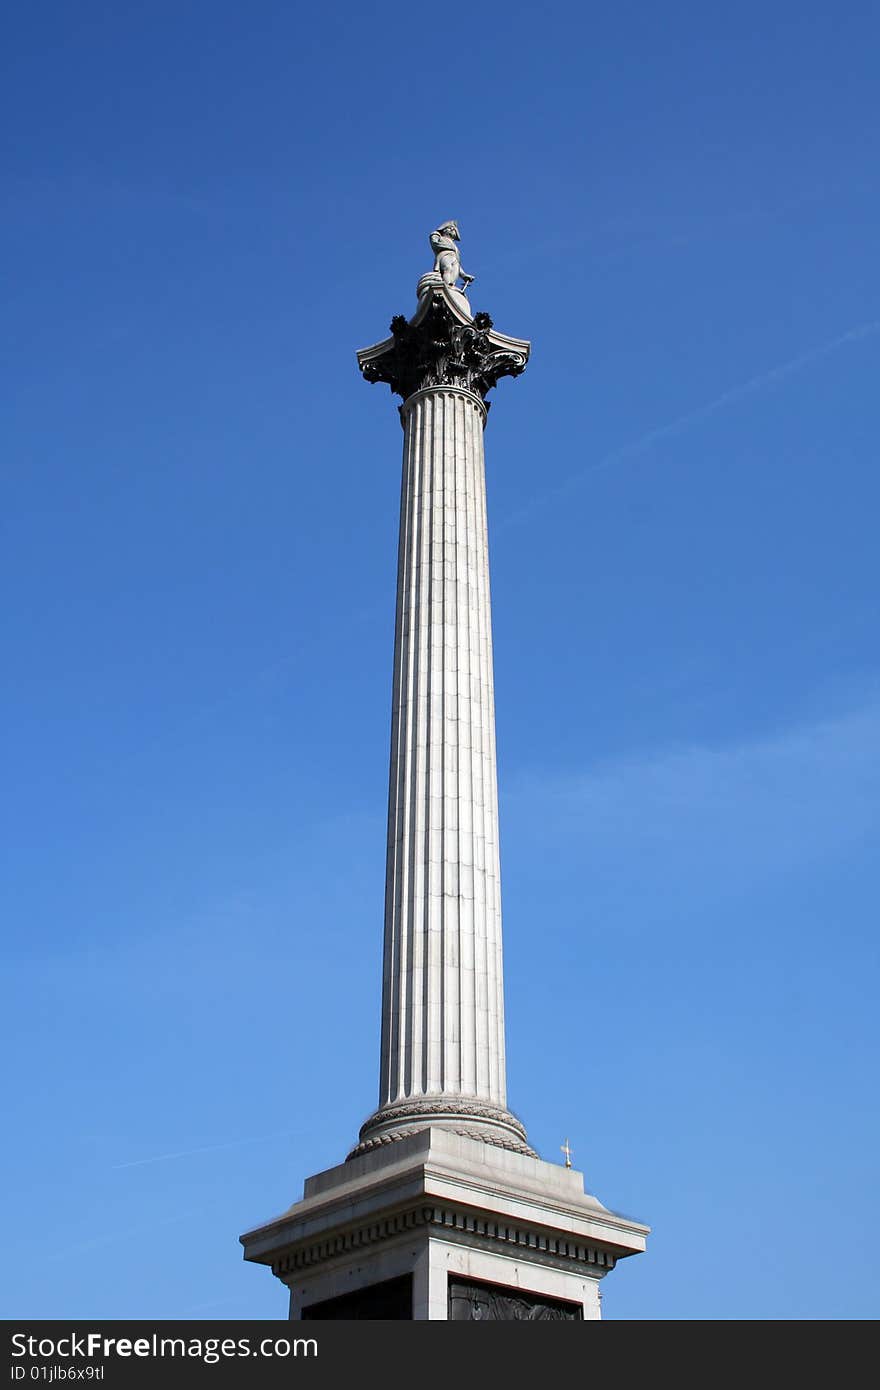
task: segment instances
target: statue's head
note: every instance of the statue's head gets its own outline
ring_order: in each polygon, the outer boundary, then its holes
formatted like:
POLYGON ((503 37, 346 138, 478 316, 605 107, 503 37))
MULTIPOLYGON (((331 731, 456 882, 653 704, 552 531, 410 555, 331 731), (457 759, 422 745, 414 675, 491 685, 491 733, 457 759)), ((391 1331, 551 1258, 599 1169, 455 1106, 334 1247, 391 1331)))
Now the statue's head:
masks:
POLYGON ((438 227, 437 231, 442 234, 448 235, 456 241, 460 241, 460 235, 457 221, 451 220, 442 224, 438 227))

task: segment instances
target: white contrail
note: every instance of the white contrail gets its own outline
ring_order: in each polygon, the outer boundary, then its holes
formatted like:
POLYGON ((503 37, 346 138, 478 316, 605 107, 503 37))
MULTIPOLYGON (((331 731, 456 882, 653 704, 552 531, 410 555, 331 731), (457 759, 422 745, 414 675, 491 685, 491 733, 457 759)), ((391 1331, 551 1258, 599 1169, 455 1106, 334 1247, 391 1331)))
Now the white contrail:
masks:
POLYGON ((527 515, 537 506, 567 493, 578 486, 586 476, 643 453, 658 441, 677 433, 694 423, 707 418, 726 406, 745 398, 796 373, 805 367, 846 345, 873 335, 880 331, 880 320, 875 319, 854 327, 828 341, 723 392, 719 396, 666 424, 656 427, 632 442, 610 452, 593 464, 571 475, 555 488, 534 498, 525 506, 502 521, 498 529, 511 525, 527 515))
POLYGON ((229 1149, 254 1143, 265 1142, 284 1137, 290 1137, 308 1132, 301 1129, 291 1131, 286 1131, 263 1136, 254 1136, 219 1144, 194 1148, 184 1151, 173 1152, 112 1165, 113 1171, 178 1159, 199 1154, 229 1149))
POLYGON ((44 1258, 49 1261, 55 1261, 81 1254, 109 1245, 123 1239, 129 1239, 152 1233, 159 1229, 185 1220, 191 1221, 195 1218, 204 1216, 217 1210, 216 1206, 208 1208, 194 1209, 166 1217, 157 1218, 147 1223, 106 1233, 69 1247, 47 1253, 44 1258))
MULTIPOLYGON (((880 320, 874 320, 853 328, 817 347, 729 389, 706 404, 691 411, 668 424, 651 431, 633 444, 607 457, 608 462, 619 454, 628 453, 644 448, 657 439, 676 432, 691 423, 709 416, 721 408, 756 392, 799 371, 805 366, 847 344, 869 336, 880 330, 880 320)), ((607 461, 603 458, 597 466, 601 466, 607 461)))

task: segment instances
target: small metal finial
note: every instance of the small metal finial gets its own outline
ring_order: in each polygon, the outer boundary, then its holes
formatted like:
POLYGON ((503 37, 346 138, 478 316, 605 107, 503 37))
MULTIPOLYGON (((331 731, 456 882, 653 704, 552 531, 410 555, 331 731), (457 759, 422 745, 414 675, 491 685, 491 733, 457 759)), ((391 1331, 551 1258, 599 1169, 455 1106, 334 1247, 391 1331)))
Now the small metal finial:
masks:
POLYGON ((568 1138, 566 1137, 564 1144, 560 1146, 561 1150, 565 1156, 565 1166, 568 1170, 572 1168, 572 1150, 571 1150, 568 1138))

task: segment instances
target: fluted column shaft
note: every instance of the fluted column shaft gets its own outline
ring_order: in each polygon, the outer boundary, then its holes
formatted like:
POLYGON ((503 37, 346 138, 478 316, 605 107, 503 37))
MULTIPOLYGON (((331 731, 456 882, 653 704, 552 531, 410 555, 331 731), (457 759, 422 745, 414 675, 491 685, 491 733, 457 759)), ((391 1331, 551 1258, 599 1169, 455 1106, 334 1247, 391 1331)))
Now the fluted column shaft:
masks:
POLYGON ((483 431, 486 420, 485 396, 502 377, 520 375, 528 361, 530 344, 496 331, 488 313, 472 314, 466 297, 433 271, 418 281, 418 307, 410 320, 399 314, 390 321, 391 336, 357 353, 365 380, 386 383, 404 400, 400 410, 404 431, 390 772, 379 1108, 362 1126, 353 1159, 428 1126, 438 1126, 531 1155, 523 1125, 506 1108, 497 780, 483 431))
POLYGON ((483 435, 485 408, 478 396, 457 387, 418 390, 403 406, 404 443, 394 667, 384 949, 380 1106, 425 1095, 470 1096, 503 1108, 506 1103, 495 726, 483 435))

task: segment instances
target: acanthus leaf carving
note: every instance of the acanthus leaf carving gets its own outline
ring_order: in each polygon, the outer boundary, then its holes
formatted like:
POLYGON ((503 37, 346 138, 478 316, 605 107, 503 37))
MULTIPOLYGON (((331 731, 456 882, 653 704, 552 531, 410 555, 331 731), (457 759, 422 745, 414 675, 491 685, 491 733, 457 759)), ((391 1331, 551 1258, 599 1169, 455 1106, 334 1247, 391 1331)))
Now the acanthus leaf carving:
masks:
POLYGON ((503 340, 493 333, 493 321, 487 313, 477 313, 472 321, 463 323, 450 308, 443 293, 433 293, 427 312, 417 322, 408 322, 403 315, 395 315, 390 324, 392 337, 385 349, 360 364, 364 378, 371 383, 385 383, 405 400, 416 391, 433 387, 462 387, 483 399, 502 377, 519 375, 527 364, 528 352, 507 346, 512 340, 503 340))

